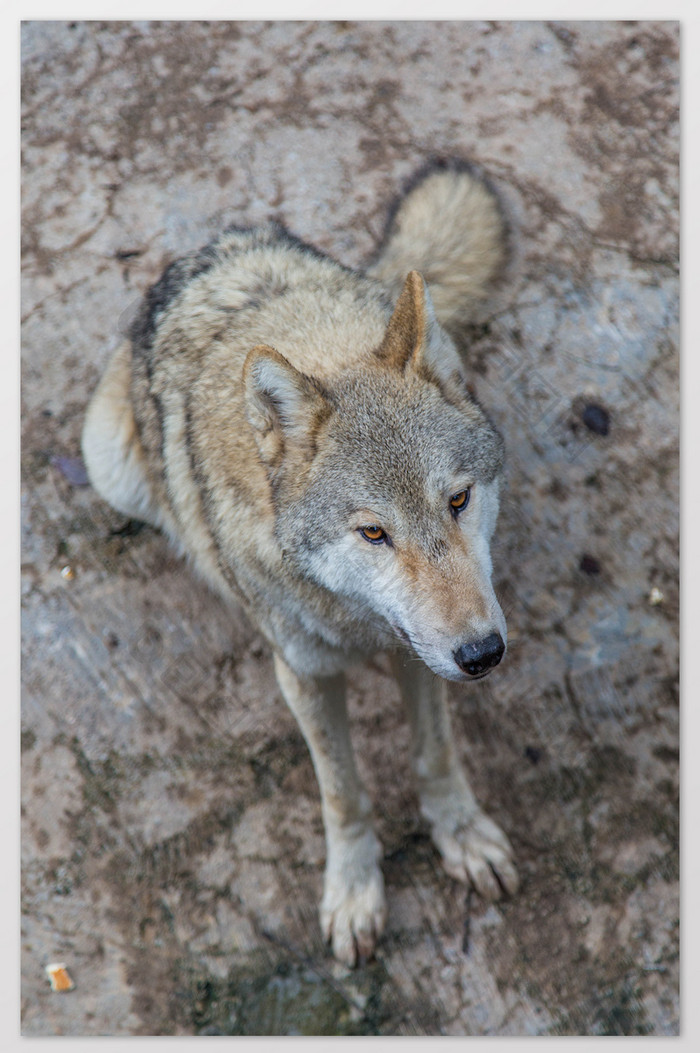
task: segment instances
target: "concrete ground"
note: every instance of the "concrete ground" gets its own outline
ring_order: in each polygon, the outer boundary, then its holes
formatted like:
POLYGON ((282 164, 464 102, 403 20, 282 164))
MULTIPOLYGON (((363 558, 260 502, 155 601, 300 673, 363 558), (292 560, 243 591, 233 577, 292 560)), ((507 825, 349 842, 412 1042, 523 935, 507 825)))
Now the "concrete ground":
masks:
POLYGON ((678 25, 668 22, 479 23, 90 23, 25 23, 23 30, 23 686, 23 1032, 38 1035, 345 1034, 416 1035, 672 1035, 678 1033, 678 25), (352 676, 350 702, 359 763, 376 805, 389 903, 388 927, 374 963, 353 973, 333 962, 322 944, 316 913, 324 866, 319 797, 306 747, 276 688, 269 653, 242 616, 229 616, 152 529, 125 522, 85 485, 78 440, 86 401, 142 294, 169 260, 202 244, 225 223, 279 217, 297 234, 352 266, 369 257, 401 182, 433 154, 467 157, 490 176, 510 221, 512 256, 505 282, 463 338, 476 392, 506 435, 507 485, 493 561, 511 632, 508 658, 486 684, 451 689, 456 734, 478 793, 514 843, 523 883, 516 898, 489 907, 445 876, 418 816, 407 763, 407 728, 383 657, 352 676), (43 970, 51 961, 65 961, 76 988, 53 993, 43 970))

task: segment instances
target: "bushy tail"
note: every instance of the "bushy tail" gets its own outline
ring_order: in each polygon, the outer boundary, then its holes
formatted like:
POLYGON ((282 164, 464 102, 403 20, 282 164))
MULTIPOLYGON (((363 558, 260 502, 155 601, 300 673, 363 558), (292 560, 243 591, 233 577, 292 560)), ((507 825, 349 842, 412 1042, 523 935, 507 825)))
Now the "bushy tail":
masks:
POLYGON ((438 318, 447 328, 454 328, 471 320, 475 306, 486 294, 488 285, 496 276, 505 258, 505 228, 497 201, 492 192, 461 163, 435 163, 419 176, 400 203, 389 223, 383 243, 366 272, 390 288, 396 300, 408 271, 416 269, 423 275, 429 287, 438 318))

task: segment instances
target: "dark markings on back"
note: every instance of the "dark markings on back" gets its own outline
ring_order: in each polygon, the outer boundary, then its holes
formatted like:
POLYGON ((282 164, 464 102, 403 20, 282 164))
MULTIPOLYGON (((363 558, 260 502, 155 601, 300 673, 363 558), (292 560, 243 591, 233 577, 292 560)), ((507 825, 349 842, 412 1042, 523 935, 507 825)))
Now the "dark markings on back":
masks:
POLYGON ((208 529, 209 537, 215 550, 218 569, 235 595, 241 598, 240 589, 225 558, 220 532, 221 528, 215 510, 212 491, 207 478, 202 469, 196 454, 194 435, 193 414, 193 399, 191 395, 186 398, 184 407, 185 419, 185 445, 191 474, 197 489, 201 513, 208 529))
MULTIPOLYGON (((217 265, 225 265, 226 261, 239 254, 268 246, 279 246, 303 256, 327 262, 357 282, 362 280, 356 273, 314 246, 307 243, 287 230, 281 223, 273 221, 261 227, 242 227, 231 224, 212 242, 197 252, 173 261, 166 269, 159 280, 149 289, 131 326, 129 333, 135 356, 147 358, 154 345, 156 333, 162 319, 183 291, 191 282, 217 265)), ((257 306, 272 297, 284 295, 288 288, 283 279, 269 280, 261 276, 261 281, 251 291, 251 296, 247 306, 257 306)), ((391 305, 387 299, 386 305, 389 310, 391 305)))
POLYGON ((168 266, 159 280, 149 290, 145 297, 138 314, 131 327, 130 334, 134 352, 138 354, 151 349, 156 331, 161 318, 181 292, 193 279, 211 269, 219 259, 216 249, 216 243, 212 243, 193 255, 176 260, 168 266))
POLYGON ((192 477, 195 483, 198 493, 201 512, 208 528, 210 537, 217 552, 217 560, 220 570, 224 570, 220 540, 218 534, 216 518, 213 507, 212 491, 206 476, 203 471, 196 455, 193 422, 193 400, 191 394, 185 398, 184 410, 185 416, 185 445, 192 477))

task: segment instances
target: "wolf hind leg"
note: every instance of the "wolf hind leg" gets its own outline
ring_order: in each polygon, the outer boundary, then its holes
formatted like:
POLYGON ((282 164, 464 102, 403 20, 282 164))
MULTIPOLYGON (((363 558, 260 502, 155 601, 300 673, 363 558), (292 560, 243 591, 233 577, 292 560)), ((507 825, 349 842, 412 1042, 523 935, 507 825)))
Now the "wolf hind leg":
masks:
POLYGON ((144 451, 141 445, 130 399, 131 367, 131 344, 125 341, 115 352, 89 405, 82 433, 82 452, 90 480, 94 488, 107 502, 124 515, 145 521, 159 527, 165 526, 164 516, 153 494, 149 480, 144 451))
POLYGON ((510 843, 500 827, 482 811, 456 758, 447 705, 445 683, 422 665, 396 654, 391 661, 407 708, 413 741, 413 768, 417 778, 421 812, 431 825, 431 837, 442 856, 445 869, 454 879, 471 884, 485 899, 496 900, 504 893, 515 894, 519 884, 510 843))
POLYGON ((345 698, 345 681, 342 675, 321 679, 298 676, 279 655, 275 655, 275 671, 283 696, 295 716, 309 748, 320 787, 327 853, 323 897, 320 909, 321 928, 327 941, 331 942, 335 957, 351 966, 371 957, 386 920, 386 906, 383 877, 379 864, 382 852, 381 845, 372 828, 370 801, 357 772, 352 754, 345 698))

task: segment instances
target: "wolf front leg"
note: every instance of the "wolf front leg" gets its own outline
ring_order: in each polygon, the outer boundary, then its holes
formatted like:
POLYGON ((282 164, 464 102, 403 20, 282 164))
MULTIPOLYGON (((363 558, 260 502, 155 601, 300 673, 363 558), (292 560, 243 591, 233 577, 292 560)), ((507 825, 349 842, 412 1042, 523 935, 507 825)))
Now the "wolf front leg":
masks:
POLYGON ((430 823, 432 839, 442 856, 445 868, 450 875, 460 881, 469 882, 487 899, 498 899, 503 892, 514 893, 519 885, 512 857, 512 849, 505 834, 480 808, 456 757, 446 700, 446 684, 421 663, 396 654, 393 659, 393 666, 408 712, 413 742, 413 767, 418 784, 421 812, 430 823))
POLYGON ((279 656, 275 654, 275 670, 281 690, 298 723, 308 745, 320 787, 327 853, 323 898, 320 910, 321 925, 325 938, 331 942, 335 957, 351 966, 373 954, 376 942, 384 927, 386 912, 383 877, 379 864, 382 852, 381 845, 372 828, 370 800, 359 778, 352 754, 345 698, 345 683, 343 675, 322 679, 298 677, 279 656))

